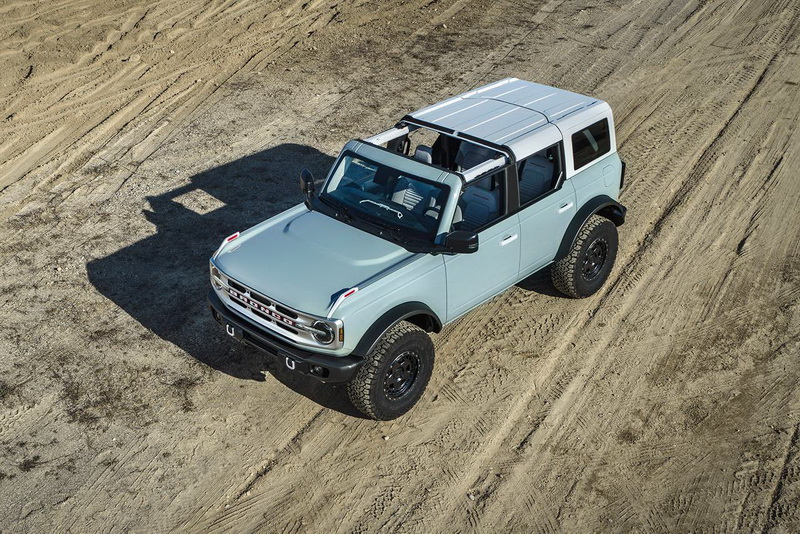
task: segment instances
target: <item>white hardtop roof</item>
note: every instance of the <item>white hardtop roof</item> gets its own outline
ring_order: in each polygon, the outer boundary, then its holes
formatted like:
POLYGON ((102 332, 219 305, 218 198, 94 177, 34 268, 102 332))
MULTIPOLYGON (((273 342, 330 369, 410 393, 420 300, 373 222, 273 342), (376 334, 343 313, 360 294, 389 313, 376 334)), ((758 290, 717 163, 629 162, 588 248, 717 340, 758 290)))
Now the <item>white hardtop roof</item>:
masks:
POLYGON ((464 133, 495 144, 509 145, 511 141, 529 133, 550 123, 556 123, 569 115, 602 102, 595 98, 544 85, 513 78, 507 78, 462 94, 411 113, 408 117, 446 128, 458 133, 464 133))

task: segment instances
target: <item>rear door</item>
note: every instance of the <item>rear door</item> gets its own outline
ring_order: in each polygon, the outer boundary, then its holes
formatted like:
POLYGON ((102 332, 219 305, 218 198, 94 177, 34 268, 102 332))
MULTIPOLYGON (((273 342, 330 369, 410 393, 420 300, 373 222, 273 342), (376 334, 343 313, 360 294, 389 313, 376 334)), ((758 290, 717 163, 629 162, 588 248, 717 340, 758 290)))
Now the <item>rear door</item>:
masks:
POLYGON ((563 143, 559 142, 538 152, 519 162, 518 167, 520 206, 519 219, 521 239, 520 278, 523 278, 553 261, 568 226, 576 212, 576 204, 575 191, 571 180, 565 180, 563 149, 563 143))

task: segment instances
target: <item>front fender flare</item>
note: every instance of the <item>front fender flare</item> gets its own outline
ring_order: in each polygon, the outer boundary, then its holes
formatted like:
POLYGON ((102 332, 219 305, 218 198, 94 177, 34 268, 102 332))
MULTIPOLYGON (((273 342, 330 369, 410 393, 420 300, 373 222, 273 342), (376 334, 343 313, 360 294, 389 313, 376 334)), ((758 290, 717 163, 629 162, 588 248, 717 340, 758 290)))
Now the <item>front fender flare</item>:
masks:
POLYGON ((618 202, 605 195, 600 195, 592 199, 583 205, 577 212, 569 224, 563 237, 554 261, 558 261, 567 256, 574 245, 581 228, 592 215, 598 214, 609 219, 617 226, 624 225, 627 208, 618 202))
POLYGON ((351 354, 364 357, 372 350, 382 336, 392 327, 401 321, 414 316, 427 316, 430 320, 430 330, 437 332, 441 331, 442 326, 442 322, 436 314, 430 307, 421 302, 408 302, 390 309, 379 317, 366 331, 351 354))

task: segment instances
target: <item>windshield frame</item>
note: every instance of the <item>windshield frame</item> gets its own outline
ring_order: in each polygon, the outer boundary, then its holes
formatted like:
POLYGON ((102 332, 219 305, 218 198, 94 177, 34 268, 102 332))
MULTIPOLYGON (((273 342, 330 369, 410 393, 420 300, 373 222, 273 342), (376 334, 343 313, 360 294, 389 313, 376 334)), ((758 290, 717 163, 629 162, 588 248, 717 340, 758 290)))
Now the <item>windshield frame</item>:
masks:
MULTIPOLYGON (((419 176, 418 174, 400 169, 390 163, 382 162, 351 149, 345 149, 340 154, 330 171, 317 198, 334 214, 328 214, 350 225, 369 231, 373 234, 398 244, 408 249, 440 249, 441 247, 435 244, 443 218, 452 193, 452 187, 446 182, 433 180, 419 176), (354 202, 348 202, 329 191, 329 187, 336 172, 348 156, 378 168, 383 167, 403 177, 437 189, 446 200, 442 205, 439 213, 430 229, 422 231, 400 223, 393 224, 392 218, 379 216, 377 212, 370 212, 354 202)), ((393 205, 384 205, 383 209, 400 213, 395 207, 397 203, 387 200, 393 205)), ((394 156, 402 156, 380 147, 374 147, 394 156)), ((370 201, 370 199, 362 199, 361 203, 370 201)), ((375 200, 370 202, 378 204, 375 200)), ((425 163, 414 161, 421 164, 425 163)))

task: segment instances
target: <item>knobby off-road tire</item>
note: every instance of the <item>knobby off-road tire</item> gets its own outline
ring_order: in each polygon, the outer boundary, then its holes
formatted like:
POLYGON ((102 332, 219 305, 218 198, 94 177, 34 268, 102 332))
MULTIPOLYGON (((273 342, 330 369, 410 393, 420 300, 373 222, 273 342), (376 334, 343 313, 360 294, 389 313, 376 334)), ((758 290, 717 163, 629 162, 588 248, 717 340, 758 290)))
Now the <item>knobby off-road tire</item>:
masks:
POLYGON ((618 233, 614 223, 607 219, 598 215, 592 215, 580 230, 575 243, 567 256, 554 263, 551 269, 552 282, 558 290, 568 296, 575 298, 584 298, 596 293, 607 279, 613 267, 618 247, 618 233))
POLYGON ((347 385, 348 396, 356 408, 369 417, 378 420, 389 420, 397 418, 411 409, 423 394, 432 373, 434 361, 434 346, 429 336, 417 326, 404 322, 400 322, 385 333, 365 359, 365 362, 357 374, 347 385))

